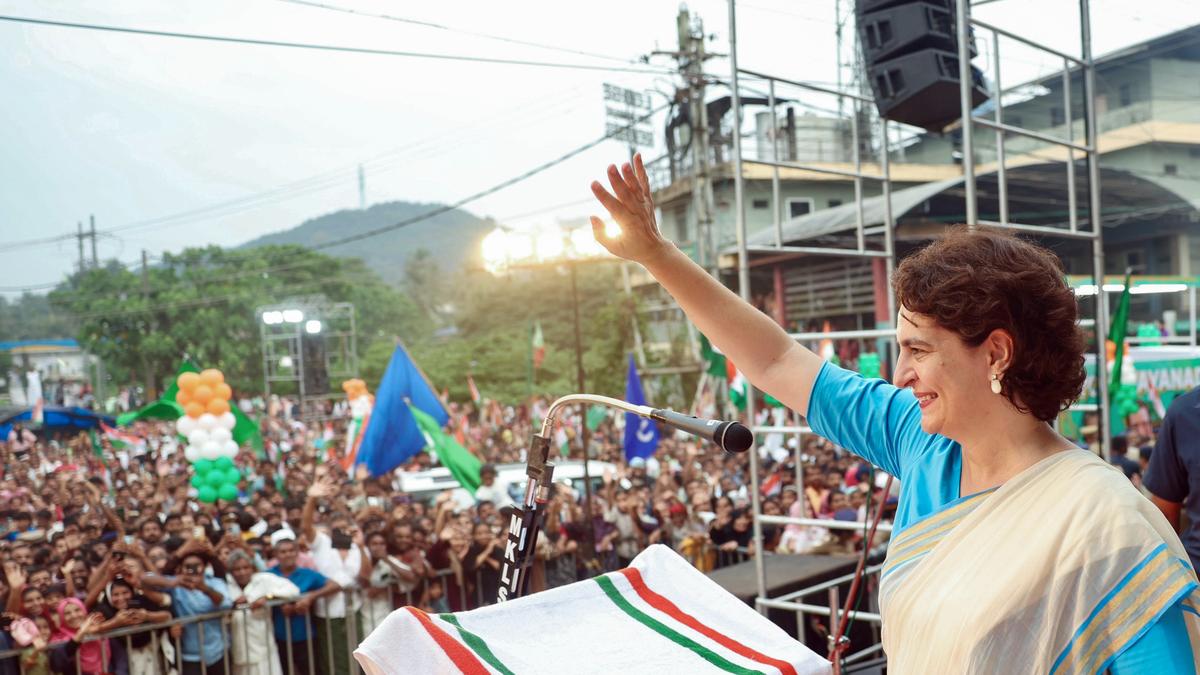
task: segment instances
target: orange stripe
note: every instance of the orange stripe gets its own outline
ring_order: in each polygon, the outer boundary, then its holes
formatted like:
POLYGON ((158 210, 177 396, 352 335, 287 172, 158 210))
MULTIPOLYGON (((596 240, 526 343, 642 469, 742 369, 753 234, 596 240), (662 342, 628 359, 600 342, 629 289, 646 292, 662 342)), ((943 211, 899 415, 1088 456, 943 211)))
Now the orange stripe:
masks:
POLYGON ((784 675, 797 675, 793 666, 787 662, 767 656, 703 624, 695 618, 679 609, 672 601, 648 588, 637 568, 625 568, 619 570, 628 580, 641 599, 655 609, 669 616, 676 621, 694 630, 739 655, 776 668, 784 675))
POLYGON ((426 613, 410 606, 404 608, 419 620, 421 624, 437 644, 464 675, 491 675, 490 671, 478 660, 472 652, 439 627, 432 622, 426 613))

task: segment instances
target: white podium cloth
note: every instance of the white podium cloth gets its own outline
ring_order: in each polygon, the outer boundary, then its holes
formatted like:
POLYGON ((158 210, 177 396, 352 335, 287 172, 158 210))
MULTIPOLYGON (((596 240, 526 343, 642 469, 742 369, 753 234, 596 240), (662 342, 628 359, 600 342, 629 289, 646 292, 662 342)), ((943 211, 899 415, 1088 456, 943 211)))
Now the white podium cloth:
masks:
POLYGON ((411 607, 394 611, 362 642, 354 654, 368 675, 417 674, 475 674, 650 673, 759 673, 789 675, 823 675, 831 672, 830 664, 702 574, 666 546, 654 545, 638 555, 627 569, 491 606, 455 614, 430 615, 411 607))

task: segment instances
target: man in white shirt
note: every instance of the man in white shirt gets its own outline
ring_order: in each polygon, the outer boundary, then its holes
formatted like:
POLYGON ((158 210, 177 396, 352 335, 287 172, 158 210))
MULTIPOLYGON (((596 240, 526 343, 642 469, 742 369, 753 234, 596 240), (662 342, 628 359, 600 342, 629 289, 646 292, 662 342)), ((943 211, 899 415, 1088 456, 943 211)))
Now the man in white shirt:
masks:
POLYGON ((329 672, 336 675, 349 675, 351 671, 350 653, 363 637, 361 624, 358 615, 362 599, 352 590, 368 584, 372 570, 371 560, 365 551, 361 533, 351 518, 345 514, 334 514, 330 521, 330 533, 316 530, 314 523, 317 505, 320 499, 335 496, 338 491, 337 481, 329 476, 322 476, 309 488, 302 516, 302 533, 309 543, 310 550, 317 572, 339 585, 344 591, 317 601, 315 608, 318 655, 317 664, 322 672, 329 672))

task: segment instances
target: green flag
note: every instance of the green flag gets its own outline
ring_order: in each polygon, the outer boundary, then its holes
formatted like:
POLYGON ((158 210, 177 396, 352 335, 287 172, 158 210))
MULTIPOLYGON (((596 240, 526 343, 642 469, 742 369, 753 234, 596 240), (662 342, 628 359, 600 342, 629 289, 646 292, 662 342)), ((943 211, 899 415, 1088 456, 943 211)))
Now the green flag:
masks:
POLYGON ((200 369, 190 361, 184 360, 178 369, 176 375, 172 377, 160 398, 135 411, 126 412, 117 417, 116 422, 118 426, 126 426, 136 421, 143 419, 175 420, 184 415, 184 409, 174 400, 178 389, 177 380, 179 375, 186 372, 200 373, 200 369))
POLYGON ((232 405, 231 411, 235 419, 235 424, 232 434, 233 439, 240 445, 248 444, 256 451, 256 456, 260 459, 265 457, 264 441, 262 437, 259 423, 242 412, 237 405, 232 405))
POLYGON ((480 478, 481 462, 452 437, 445 433, 433 417, 416 407, 410 404, 409 408, 419 428, 425 436, 427 447, 435 452, 441 464, 449 469, 451 473, 461 486, 473 494, 481 484, 480 478))
MULTIPOLYGON (((1131 291, 1131 272, 1127 271, 1125 276, 1124 287, 1117 309, 1111 321, 1108 339, 1114 344, 1114 360, 1109 382, 1108 397, 1110 404, 1120 386, 1121 371, 1124 354, 1124 343, 1126 338, 1131 291)), ((1102 288, 1097 288, 1098 298, 1101 302, 1105 301, 1102 288)))
POLYGON ((586 422, 587 428, 591 431, 595 431, 608 416, 608 409, 603 406, 597 405, 593 405, 587 410, 586 417, 586 422))
POLYGON ((705 372, 713 376, 724 380, 727 376, 726 357, 715 349, 711 344, 707 337, 702 334, 700 336, 700 353, 705 365, 705 372))

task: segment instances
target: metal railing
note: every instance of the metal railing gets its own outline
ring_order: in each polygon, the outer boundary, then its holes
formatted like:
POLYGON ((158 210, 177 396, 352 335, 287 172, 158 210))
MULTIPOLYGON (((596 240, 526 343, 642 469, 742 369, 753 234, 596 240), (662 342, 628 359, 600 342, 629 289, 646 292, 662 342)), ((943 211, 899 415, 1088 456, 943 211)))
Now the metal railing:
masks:
MULTIPOLYGON (((98 645, 106 672, 127 672, 131 675, 166 675, 193 671, 202 675, 238 674, 255 675, 310 675, 330 673, 361 673, 352 655, 359 643, 395 609, 429 600, 429 582, 440 580, 445 600, 453 570, 444 568, 404 589, 398 584, 339 590, 345 611, 343 617, 330 617, 319 599, 320 591, 171 619, 164 622, 140 624, 88 635, 79 641, 52 642, 39 649, 30 645, 0 651, 0 669, 10 664, 13 672, 24 674, 46 660, 56 665, 50 672, 84 675, 94 672, 84 665, 83 653, 98 645), (315 600, 304 614, 285 616, 283 608, 304 599, 315 600), (302 615, 302 640, 292 623, 302 615), (214 629, 220 633, 219 641, 211 641, 214 629), (278 619, 282 632, 276 632, 278 619)), ((472 574, 465 573, 458 589, 459 608, 474 608, 495 602, 483 595, 483 571, 478 569, 472 574)), ((430 609, 438 610, 441 603, 429 602, 430 609)), ((448 601, 441 609, 450 609, 448 601)))

